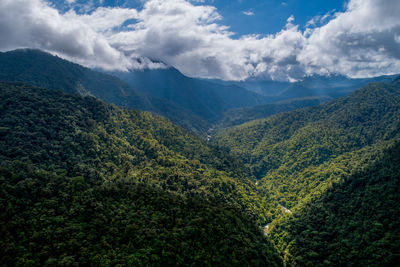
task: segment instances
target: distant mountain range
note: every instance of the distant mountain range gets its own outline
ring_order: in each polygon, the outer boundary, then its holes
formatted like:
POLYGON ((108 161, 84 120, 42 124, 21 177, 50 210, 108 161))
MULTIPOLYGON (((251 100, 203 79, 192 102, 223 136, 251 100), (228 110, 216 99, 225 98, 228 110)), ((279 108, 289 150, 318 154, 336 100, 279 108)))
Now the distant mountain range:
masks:
POLYGON ((38 50, 26 49, 21 49, 8 52, 0 53, 0 81, 20 81, 33 85, 62 91, 68 93, 77 93, 81 95, 91 95, 107 102, 126 107, 149 111, 162 115, 191 131, 205 137, 208 130, 216 126, 223 127, 233 126, 253 119, 262 118, 280 112, 289 111, 297 108, 317 105, 331 99, 346 95, 363 85, 370 82, 378 81, 391 82, 395 76, 385 76, 368 79, 352 79, 342 76, 332 76, 328 77, 318 76, 309 77, 302 81, 294 83, 269 81, 259 81, 254 79, 242 82, 229 82, 191 78, 185 76, 174 68, 152 70, 106 73, 98 72, 38 50))
POLYGON ((0 53, 0 81, 19 81, 34 85, 63 91, 67 93, 77 93, 83 95, 91 95, 110 103, 120 106, 155 112, 164 116, 190 130, 199 134, 203 135, 212 124, 216 123, 225 111, 235 108, 258 105, 267 102, 267 98, 234 85, 230 86, 186 77, 175 69, 137 71, 126 73, 113 73, 126 81, 123 81, 115 76, 95 71, 41 51, 28 49, 0 53))
POLYGON ((275 102, 289 99, 320 96, 327 96, 335 98, 347 95, 359 88, 369 83, 376 82, 384 82, 389 83, 399 75, 388 75, 370 78, 351 78, 341 75, 322 76, 318 75, 312 75, 314 76, 309 76, 300 81, 291 83, 289 82, 269 81, 259 80, 254 78, 241 82, 222 82, 225 84, 233 84, 247 89, 256 92, 269 98, 268 102, 275 102))
POLYGON ((245 107, 259 105, 268 102, 268 98, 235 85, 224 85, 204 80, 186 77, 175 68, 166 68, 168 69, 149 70, 112 73, 128 83, 142 93, 154 97, 164 99, 192 112, 206 120, 207 122, 214 123, 219 119, 223 112, 233 108, 245 107))
POLYGON ((293 110, 301 108, 315 106, 334 99, 348 95, 363 86, 369 83, 378 82, 390 83, 399 75, 390 75, 371 78, 353 79, 343 76, 337 75, 333 75, 328 77, 322 76, 310 76, 301 81, 293 83, 286 82, 264 81, 258 81, 253 79, 248 81, 232 83, 264 95, 268 98, 267 104, 263 105, 232 109, 224 113, 221 119, 217 124, 217 128, 226 128, 241 124, 252 120, 265 118, 274 114, 293 110))
POLYGON ((174 68, 108 74, 92 70, 37 50, 17 50, 0 54, 0 256, 0 266, 11 266, 181 266, 189 264, 200 266, 397 266, 399 261, 400 227, 400 77, 386 76, 369 79, 351 79, 341 76, 322 77, 314 76, 295 83, 252 80, 238 83, 187 78, 174 68), (209 143, 172 122, 204 136, 212 126, 213 137, 209 143), (356 87, 371 81, 381 81, 368 84, 355 91, 356 87))

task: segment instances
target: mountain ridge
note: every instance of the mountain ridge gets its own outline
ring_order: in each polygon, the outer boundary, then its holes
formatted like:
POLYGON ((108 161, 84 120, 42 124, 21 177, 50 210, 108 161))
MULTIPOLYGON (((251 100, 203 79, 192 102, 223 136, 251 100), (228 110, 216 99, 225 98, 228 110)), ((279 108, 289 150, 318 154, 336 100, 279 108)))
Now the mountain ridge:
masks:
POLYGON ((187 77, 175 69, 138 71, 130 73, 112 73, 127 79, 128 83, 117 77, 109 74, 95 71, 42 51, 33 49, 21 49, 12 51, 0 53, 0 81, 19 81, 34 85, 62 91, 69 93, 75 93, 83 95, 91 95, 108 102, 119 106, 139 109, 156 113, 166 117, 201 136, 205 136, 208 129, 221 117, 223 112, 231 108, 265 103, 265 99, 261 96, 236 86, 221 85, 187 77))
POLYGON ((184 108, 192 111, 207 121, 214 123, 218 120, 222 113, 228 109, 261 104, 267 101, 264 97, 255 93, 235 85, 222 85, 205 80, 187 77, 174 68, 170 67, 165 69, 133 71, 129 72, 114 72, 113 74, 132 85, 140 91, 148 95, 168 100, 184 108))
MULTIPOLYGON (((273 192, 288 190, 287 186, 291 186, 292 193, 284 193, 287 197, 280 196, 282 204, 290 208, 294 205, 297 192, 293 183, 298 183, 300 178, 305 175, 307 168, 311 168, 335 158, 345 152, 356 150, 382 140, 395 138, 400 130, 400 88, 395 83, 389 84, 377 83, 368 85, 348 96, 320 105, 274 115, 265 119, 261 119, 246 123, 223 131, 215 136, 216 144, 225 147, 240 158, 245 159, 245 163, 252 168, 253 172, 258 178, 262 178, 260 186, 267 184, 273 192), (294 180, 290 177, 296 177, 300 176, 294 180)), ((312 187, 304 185, 303 189, 312 187)))
POLYGON ((177 264, 182 265, 189 261, 199 264, 221 264, 240 265, 244 264, 282 266, 280 258, 271 244, 263 235, 257 224, 258 216, 263 213, 262 201, 254 187, 254 183, 237 161, 162 117, 146 112, 123 109, 88 96, 84 97, 18 83, 2 83, 0 87, 0 180, 1 187, 0 200, 1 220, 0 262, 8 266, 19 265, 136 265, 142 263, 153 265, 177 264))

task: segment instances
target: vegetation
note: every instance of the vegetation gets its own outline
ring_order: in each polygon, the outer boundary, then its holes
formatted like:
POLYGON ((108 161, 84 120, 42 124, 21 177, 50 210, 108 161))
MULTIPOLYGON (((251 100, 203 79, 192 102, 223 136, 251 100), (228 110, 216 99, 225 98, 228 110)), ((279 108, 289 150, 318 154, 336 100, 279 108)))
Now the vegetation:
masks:
POLYGON ((117 77, 94 71, 63 59, 38 50, 26 49, 22 49, 3 53, 0 52, 0 81, 13 82, 21 82, 32 85, 61 91, 66 93, 79 94, 83 96, 93 96, 106 102, 115 104, 122 107, 133 108, 156 113, 164 116, 193 132, 204 135, 210 124, 196 114, 173 103, 164 99, 146 95, 137 90, 117 77))
POLYGON ((116 77, 89 69, 60 58, 38 50, 26 49, 18 50, 0 53, 0 81, 15 82, 23 82, 28 84, 75 94, 95 96, 97 98, 122 107, 133 108, 151 112, 162 115, 191 131, 205 137, 207 130, 229 109, 266 103, 266 98, 237 86, 229 86, 186 77, 174 69, 136 71, 123 73, 114 73, 128 82, 127 83, 116 77))
POLYGON ((116 73, 114 74, 126 81, 131 85, 149 96, 163 99, 173 103, 181 108, 189 111, 209 123, 216 123, 220 118, 222 113, 230 109, 263 104, 267 101, 267 98, 256 93, 248 91, 241 87, 234 85, 224 85, 204 80, 186 77, 176 69, 172 68, 163 69, 138 71, 134 71, 123 73, 116 73))
POLYGON ((392 142, 382 148, 369 153, 371 164, 358 168, 338 182, 329 187, 324 193, 314 197, 305 203, 294 216, 289 216, 276 222, 271 234, 281 247, 288 266, 396 266, 400 259, 399 249, 400 245, 400 224, 398 219, 400 215, 398 204, 400 200, 400 142, 392 142))
POLYGON ((264 105, 241 108, 228 110, 228 111, 224 113, 222 119, 218 123, 218 128, 228 128, 242 124, 253 120, 265 118, 275 114, 294 110, 306 107, 315 106, 333 99, 333 98, 321 96, 323 97, 316 97, 302 98, 283 101, 264 105))
POLYGON ((217 144, 227 147, 232 154, 240 156, 259 179, 258 186, 264 193, 268 207, 268 235, 273 238, 287 266, 394 266, 399 259, 400 240, 399 210, 398 206, 400 186, 399 182, 400 98, 400 84, 397 80, 390 84, 370 84, 349 96, 318 106, 275 115, 263 120, 258 120, 221 132, 216 138, 217 144))
POLYGON ((173 125, 167 120, 149 113, 122 109, 99 101, 92 97, 84 97, 20 84, 0 83, 0 201, 1 263, 8 266, 99 265, 185 265, 240 265, 247 264, 281 266, 281 260, 258 226, 257 220, 265 214, 261 198, 238 161, 216 148, 211 147, 182 129, 173 125))
POLYGON ((400 133, 400 87, 394 84, 371 84, 349 96, 318 106, 275 115, 263 120, 257 120, 220 133, 216 138, 217 144, 227 147, 234 154, 240 156, 258 178, 262 178, 259 183, 260 187, 264 188, 270 197, 288 208, 292 208, 316 186, 329 176, 320 176, 315 173, 322 164, 327 163, 346 153, 353 152, 381 141, 393 139, 400 133))
POLYGON ((400 181, 400 77, 394 80, 392 76, 376 78, 391 82, 370 84, 348 96, 316 106, 319 102, 329 100, 322 94, 335 98, 354 89, 354 83, 367 80, 350 80, 345 77, 312 77, 294 84, 279 84, 270 91, 282 99, 302 96, 306 98, 225 112, 231 108, 256 104, 258 96, 243 92, 239 87, 218 85, 185 77, 173 69, 126 74, 141 86, 140 92, 115 77, 99 73, 39 51, 21 50, 0 54, 0 79, 14 82, 0 82, 0 254, 0 266, 137 266, 191 265, 198 266, 239 266, 395 266, 400 260, 400 227, 399 223, 400 181), (192 131, 203 133, 225 113, 212 145, 173 124, 169 120, 151 113, 125 109, 97 100, 102 99, 123 107, 135 107, 163 114, 192 131), (259 119, 228 129, 220 129, 245 122, 250 119, 259 119), (259 226, 267 222, 266 238, 259 226), (147 96, 143 93, 146 88, 152 92, 147 96))
POLYGON ((25 49, 18 50, 0 53, 0 81, 17 82, 22 82, 32 85, 61 91, 72 94, 90 95, 116 105, 127 107, 132 107, 145 110, 150 110, 153 108, 147 97, 117 78, 112 76, 97 72, 39 50, 25 49))

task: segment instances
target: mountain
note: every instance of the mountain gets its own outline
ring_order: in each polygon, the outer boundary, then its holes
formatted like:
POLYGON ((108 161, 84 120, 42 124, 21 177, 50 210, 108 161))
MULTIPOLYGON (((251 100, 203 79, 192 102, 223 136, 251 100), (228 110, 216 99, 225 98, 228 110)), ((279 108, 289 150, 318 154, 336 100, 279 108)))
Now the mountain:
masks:
POLYGON ((280 246, 287 260, 287 266, 304 266, 308 265, 319 266, 396 266, 400 259, 398 252, 400 245, 400 225, 399 221, 400 211, 398 204, 400 200, 400 144, 398 140, 380 148, 363 152, 371 158, 368 164, 364 164, 351 173, 344 175, 340 182, 335 183, 321 195, 312 198, 293 216, 286 217, 277 222, 270 234, 280 246))
POLYGON ((295 111, 274 115, 266 119, 253 121, 222 132, 215 136, 215 141, 218 145, 226 147, 234 154, 243 159, 257 177, 262 180, 258 184, 268 191, 271 198, 285 206, 290 208, 294 207, 299 200, 306 196, 318 184, 326 179, 314 177, 312 173, 319 166, 336 158, 342 154, 358 150, 384 140, 388 140, 398 136, 400 128, 400 87, 394 83, 390 84, 378 83, 368 85, 349 96, 314 107, 306 108, 295 111))
POLYGON ((274 115, 264 119, 257 120, 217 133, 213 141, 229 150, 231 154, 241 158, 259 179, 256 186, 264 192, 269 212, 265 230, 274 241, 284 259, 287 266, 391 266, 398 261, 399 239, 398 206, 400 186, 399 181, 400 99, 400 84, 398 79, 391 83, 375 83, 367 85, 348 96, 317 106, 274 115))
POLYGON ((0 211, 0 235, 0 263, 6 266, 26 265, 37 266, 62 265, 184 265, 189 262, 195 265, 229 265, 282 266, 281 260, 271 244, 264 236, 256 221, 265 214, 263 201, 246 171, 238 161, 165 119, 149 113, 124 109, 104 103, 90 96, 84 97, 18 83, 0 83, 0 211))
MULTIPOLYGON (((115 266, 172 266, 177 265, 240 266, 395 266, 399 260, 400 236, 399 212, 400 180, 400 77, 388 76, 373 78, 384 82, 368 84, 355 91, 356 80, 341 76, 313 76, 296 83, 280 83, 252 80, 252 86, 266 85, 275 86, 261 97, 235 85, 186 77, 173 68, 115 74, 126 80, 91 70, 36 50, 19 50, 0 54, 0 81, 0 98, 0 265, 5 266, 115 266), (170 119, 201 135, 213 128, 211 143, 174 124, 170 119), (150 112, 131 110, 123 107, 136 107, 150 112)), ((357 79, 362 83, 372 79, 357 79)))
POLYGON ((175 69, 135 71, 127 73, 112 73, 128 81, 125 82, 115 76, 95 71, 41 51, 29 49, 21 49, 13 51, 0 53, 0 81, 22 82, 51 89, 60 90, 67 93, 75 93, 83 95, 90 95, 102 100, 122 107, 126 107, 149 111, 162 115, 191 131, 203 136, 207 131, 222 115, 227 109, 261 104, 266 102, 265 97, 236 86, 227 86, 196 79, 186 77, 175 69))
POLYGON ((365 85, 370 83, 377 82, 384 82, 389 83, 393 81, 396 76, 382 76, 373 78, 355 79, 348 78, 340 75, 333 75, 328 77, 315 75, 317 76, 313 76, 307 77, 302 81, 294 83, 287 87, 286 89, 274 97, 280 100, 300 97, 315 96, 325 95, 336 98, 348 95, 352 92, 365 85))
POLYGON ((17 81, 56 90, 62 91, 66 93, 75 93, 83 95, 91 95, 103 100, 120 106, 131 107, 146 110, 150 110, 153 108, 147 97, 137 91, 126 83, 115 77, 98 72, 89 69, 39 50, 25 49, 21 49, 7 52, 0 52, 0 81, 16 82, 17 81))
POLYGON ((336 98, 348 95, 354 91, 367 84, 375 82, 380 82, 391 83, 398 75, 389 75, 370 78, 349 78, 345 76, 339 75, 322 76, 320 75, 307 76, 302 80, 295 82, 265 81, 256 79, 255 78, 240 82, 222 82, 225 84, 234 84, 268 97, 268 101, 269 103, 292 99, 322 96, 336 98))
POLYGON ((316 97, 300 98, 282 101, 263 105, 241 108, 228 110, 228 111, 224 113, 222 119, 217 123, 217 128, 228 128, 242 124, 249 121, 265 118, 272 115, 279 113, 286 112, 294 110, 312 106, 316 106, 325 102, 332 100, 332 97, 320 96, 316 97))
POLYGON ((260 95, 249 91, 236 85, 223 85, 204 80, 186 77, 174 68, 166 68, 168 69, 149 70, 114 73, 112 73, 139 90, 141 92, 151 97, 155 97, 163 99, 173 103, 184 109, 188 110, 210 123, 214 123, 221 117, 222 113, 230 109, 235 108, 258 105, 265 103, 267 99, 260 95))
POLYGON ((213 82, 218 83, 225 85, 236 85, 246 89, 268 97, 268 98, 273 97, 283 91, 292 84, 289 82, 277 81, 257 79, 258 78, 249 78, 249 79, 242 81, 237 81, 237 82, 217 80, 212 80, 213 82))

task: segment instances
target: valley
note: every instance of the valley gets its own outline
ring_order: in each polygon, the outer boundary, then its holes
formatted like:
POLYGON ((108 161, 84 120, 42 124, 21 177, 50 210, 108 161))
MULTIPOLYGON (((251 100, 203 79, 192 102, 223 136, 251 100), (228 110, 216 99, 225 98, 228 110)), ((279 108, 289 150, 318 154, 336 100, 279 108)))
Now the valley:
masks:
POLYGON ((187 266, 291 266, 394 266, 399 259, 400 175, 400 78, 395 75, 361 79, 352 79, 342 76, 313 76, 293 83, 260 81, 228 82, 190 78, 173 68, 123 72, 98 72, 38 50, 21 49, 0 54, 0 220, 1 224, 0 263, 5 266, 139 266, 187 266))

